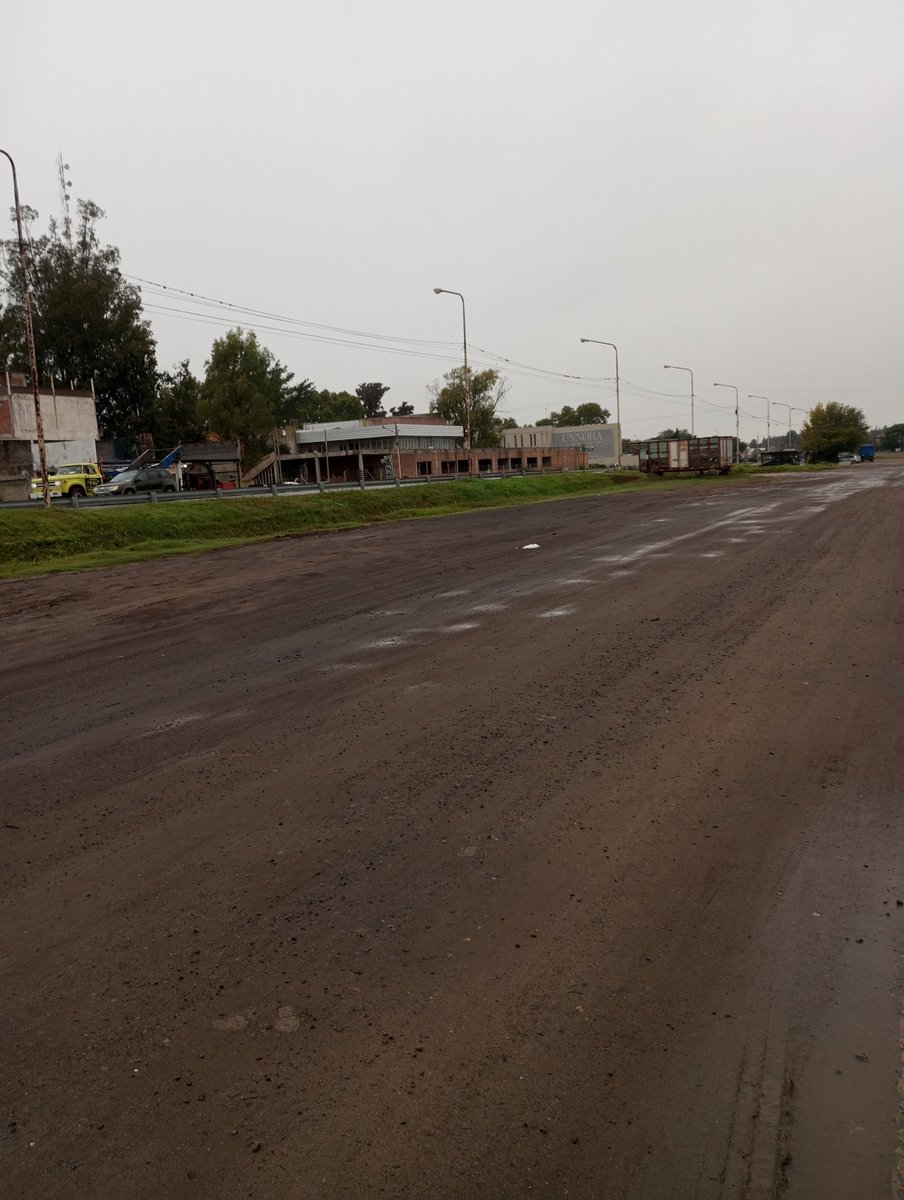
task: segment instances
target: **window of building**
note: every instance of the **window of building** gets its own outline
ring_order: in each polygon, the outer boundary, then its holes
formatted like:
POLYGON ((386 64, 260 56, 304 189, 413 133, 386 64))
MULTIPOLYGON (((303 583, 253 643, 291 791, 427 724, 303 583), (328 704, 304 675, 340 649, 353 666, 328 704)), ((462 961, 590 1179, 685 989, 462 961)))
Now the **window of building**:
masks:
POLYGON ((543 468, 547 468, 552 467, 552 456, 542 456, 542 464, 543 468))
POLYGON ((492 470, 492 459, 485 458, 478 460, 478 472, 487 472, 492 470))
POLYGON ((536 469, 538 464, 537 456, 530 457, 530 455, 527 459, 527 469, 536 469))
POLYGON ((508 458, 499 458, 497 461, 497 468, 501 471, 509 469, 509 462, 508 458))
POLYGON ((458 460, 458 467, 459 473, 469 473, 470 469, 470 465, 468 460, 458 460))
POLYGON ((428 461, 419 461, 417 464, 417 471, 418 475, 432 475, 432 462, 428 461))
POLYGON ((510 460, 511 462, 511 470, 522 470, 522 457, 514 457, 510 460))

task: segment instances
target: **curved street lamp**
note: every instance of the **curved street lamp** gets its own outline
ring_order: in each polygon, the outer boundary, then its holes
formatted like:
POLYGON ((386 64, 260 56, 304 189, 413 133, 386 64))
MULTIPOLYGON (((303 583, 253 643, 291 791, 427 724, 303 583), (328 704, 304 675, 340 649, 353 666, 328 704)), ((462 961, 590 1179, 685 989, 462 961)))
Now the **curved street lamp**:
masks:
POLYGON ((771 448, 771 437, 770 414, 770 402, 767 396, 756 394, 747 394, 747 398, 757 398, 766 401, 767 442, 767 453, 771 448))
POLYGON ((581 337, 580 340, 583 343, 601 344, 612 348, 615 353, 615 371, 616 393, 616 419, 618 433, 617 440, 617 465, 620 470, 622 463, 622 436, 620 414, 620 396, 618 350, 615 344, 601 340, 581 337))
POLYGON ((0 149, 0 153, 8 159, 12 171, 20 269, 22 282, 26 337, 33 394, 43 500, 45 510, 50 508, 50 500, 43 421, 40 403, 40 394, 27 271, 27 263, 22 223, 16 168, 13 158, 7 151, 0 149))
POLYGON ((694 419, 694 378, 692 369, 682 366, 677 366, 669 364, 664 364, 664 369, 676 369, 689 372, 690 378, 690 382, 691 390, 690 394, 691 404, 691 437, 695 436, 694 419))
MULTIPOLYGON (((797 407, 793 407, 791 411, 800 412, 805 419, 809 416, 809 410, 807 409, 797 407)), ((803 451, 802 432, 803 420, 801 423, 801 430, 798 435, 798 449, 803 451)))
POLYGON ((467 354, 467 339, 465 301, 463 295, 459 292, 434 286, 434 294, 451 294, 459 297, 462 305, 463 340, 464 372, 465 426, 466 442, 469 453, 469 472, 470 470, 470 452, 472 445, 470 383, 467 354))
POLYGON ((792 419, 791 416, 792 406, 784 402, 772 402, 773 404, 781 407, 785 407, 788 411, 788 446, 790 449, 790 439, 792 419))
POLYGON ((732 389, 735 393, 736 439, 735 454, 735 461, 737 465, 740 461, 739 454, 740 454, 739 445, 739 391, 736 386, 722 383, 714 383, 713 387, 723 387, 732 389))

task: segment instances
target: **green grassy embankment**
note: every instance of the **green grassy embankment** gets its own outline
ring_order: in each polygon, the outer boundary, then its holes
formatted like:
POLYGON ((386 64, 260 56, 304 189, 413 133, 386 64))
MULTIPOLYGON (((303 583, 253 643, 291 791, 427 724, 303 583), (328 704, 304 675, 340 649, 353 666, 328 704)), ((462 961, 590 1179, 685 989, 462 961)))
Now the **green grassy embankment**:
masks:
MULTIPOLYGON (((95 567, 239 545, 264 540, 404 519, 451 514, 470 510, 577 497, 620 490, 725 483, 719 477, 652 479, 630 472, 586 472, 486 480, 476 479, 410 487, 245 499, 213 499, 192 503, 164 503, 88 509, 0 510, 0 578, 95 567)), ((758 468, 741 468, 743 476, 760 473, 758 468)))
POLYGON ((0 577, 80 569, 238 545, 258 541, 392 521, 607 492, 617 488, 646 486, 635 473, 582 473, 490 480, 462 480, 436 485, 245 499, 212 499, 191 503, 178 502, 85 509, 61 508, 0 511, 0 577))

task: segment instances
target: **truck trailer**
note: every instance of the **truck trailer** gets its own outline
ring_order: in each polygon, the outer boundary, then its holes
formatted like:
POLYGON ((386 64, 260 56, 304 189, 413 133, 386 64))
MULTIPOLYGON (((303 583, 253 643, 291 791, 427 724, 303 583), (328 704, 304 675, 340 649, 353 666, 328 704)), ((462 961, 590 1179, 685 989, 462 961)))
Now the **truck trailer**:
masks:
POLYGON ((711 436, 699 438, 659 439, 636 443, 632 450, 639 456, 639 467, 641 471, 662 476, 667 473, 689 472, 699 474, 729 474, 734 461, 735 439, 728 436, 711 436))
POLYGON ((862 462, 873 462, 875 459, 875 444, 867 444, 859 447, 859 456, 862 462))

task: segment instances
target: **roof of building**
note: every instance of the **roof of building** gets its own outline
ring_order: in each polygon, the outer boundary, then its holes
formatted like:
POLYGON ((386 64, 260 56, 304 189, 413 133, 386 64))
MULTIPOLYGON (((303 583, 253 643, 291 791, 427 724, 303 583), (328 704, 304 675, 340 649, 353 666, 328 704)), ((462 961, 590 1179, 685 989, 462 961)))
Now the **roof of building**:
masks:
POLYGON ((397 436, 401 438, 416 438, 428 442, 440 439, 461 439, 464 435, 463 427, 454 425, 439 426, 416 424, 399 423, 364 426, 350 426, 344 423, 337 425, 325 425, 312 429, 296 430, 295 435, 296 444, 322 444, 325 439, 330 442, 342 442, 382 440, 391 443, 397 436))

